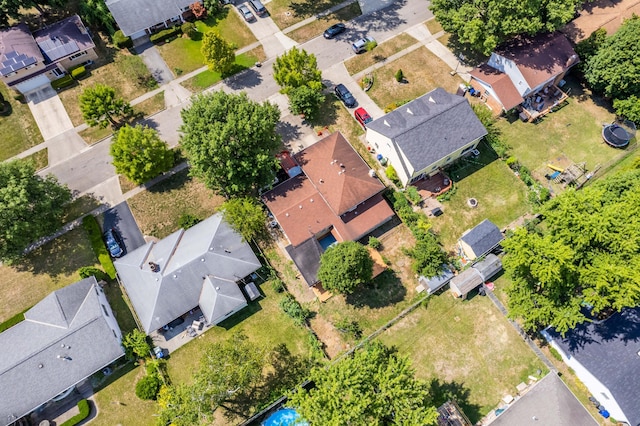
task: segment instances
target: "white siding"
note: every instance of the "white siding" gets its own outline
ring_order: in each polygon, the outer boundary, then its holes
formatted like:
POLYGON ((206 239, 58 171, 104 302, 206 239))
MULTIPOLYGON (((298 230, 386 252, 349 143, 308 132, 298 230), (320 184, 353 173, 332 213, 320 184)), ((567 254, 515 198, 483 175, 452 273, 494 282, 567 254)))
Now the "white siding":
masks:
POLYGON ((488 62, 488 65, 503 72, 508 75, 517 90, 522 97, 531 91, 531 89, 514 62, 493 52, 488 62))
MULTIPOLYGON (((411 177, 405 172, 402 160, 394 148, 391 140, 385 136, 371 129, 367 129, 366 138, 370 146, 376 150, 375 155, 380 154, 387 159, 388 163, 394 167, 401 181, 405 186, 411 177)), ((406 162, 408 167, 410 167, 406 162)))

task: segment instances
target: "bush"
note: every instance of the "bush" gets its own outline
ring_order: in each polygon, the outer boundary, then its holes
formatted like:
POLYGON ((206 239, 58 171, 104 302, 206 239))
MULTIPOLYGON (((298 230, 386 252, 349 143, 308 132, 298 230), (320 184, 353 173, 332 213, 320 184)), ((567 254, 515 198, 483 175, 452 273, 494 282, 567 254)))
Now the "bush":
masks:
POLYGON ((554 348, 553 347, 549 347, 549 350, 550 352, 553 357, 554 358, 559 361, 563 361, 562 358, 561 354, 554 348))
POLYGON ((76 404, 80 412, 76 415, 61 424, 60 426, 73 426, 83 421, 89 416, 90 412, 90 407, 88 402, 86 399, 82 399, 76 404))
POLYGON ((81 77, 85 76, 87 73, 85 66, 81 65, 72 69, 70 72, 71 77, 75 79, 79 79, 81 77))
POLYGON ((370 236, 368 240, 368 245, 374 249, 378 250, 382 245, 381 241, 377 238, 373 236, 370 236))
POLYGON ((280 279, 276 277, 277 278, 272 279, 271 284, 273 290, 277 293, 283 293, 286 289, 283 281, 280 279))
POLYGON ((519 168, 519 163, 516 157, 512 156, 511 156, 507 158, 505 162, 507 166, 508 166, 513 170, 517 171, 519 168))
POLYGON ((399 81, 399 83, 404 81, 404 75, 402 70, 401 69, 397 69, 399 70, 395 73, 395 78, 398 83, 399 81))
POLYGON ((136 396, 143 400, 155 400, 158 394, 161 384, 161 380, 155 375, 146 375, 136 383, 135 392, 136 396))
POLYGON ((128 360, 143 359, 149 356, 151 349, 145 333, 136 328, 124 336, 122 340, 122 345, 125 350, 125 355, 128 360))
POLYGON ((126 37, 120 29, 113 34, 112 39, 113 43, 117 48, 122 49, 127 48, 131 48, 133 47, 133 43, 131 38, 127 36, 126 37))
POLYGON ((368 41, 365 46, 365 50, 368 52, 372 50, 377 46, 377 42, 375 41, 368 41))
POLYGON ((95 217, 90 215, 84 217, 83 221, 83 226, 86 231, 91 242, 92 247, 103 269, 110 279, 115 279, 116 275, 116 271, 111 258, 103 241, 102 237, 102 233, 95 217))
POLYGON ((184 22, 186 23, 182 24, 181 29, 182 33, 187 35, 189 38, 193 40, 198 35, 198 31, 194 23, 188 22, 184 22))
POLYGON ((171 28, 163 30, 150 36, 150 41, 155 44, 164 42, 181 34, 181 30, 180 26, 176 26, 171 28))
POLYGON ((306 308, 301 305, 291 294, 285 293, 280 300, 279 305, 283 312, 293 319, 296 324, 302 326, 306 324, 306 320, 310 317, 310 311, 306 308))
POLYGON ((344 318, 339 320, 334 324, 337 330, 357 340, 362 337, 362 329, 358 322, 354 320, 351 320, 344 318))
POLYGON ((401 186, 402 185, 400 180, 395 169, 392 165, 390 165, 386 167, 385 171, 385 175, 395 184, 399 186, 401 186))
POLYGON ((404 193, 407 198, 412 204, 417 205, 422 201, 422 198, 419 193, 416 187, 411 185, 409 185, 406 189, 404 193))
POLYGON ((195 216, 188 213, 186 213, 181 215, 178 221, 178 225, 185 230, 201 222, 201 219, 195 216))
POLYGON ((51 86, 56 90, 58 90, 71 85, 74 84, 74 80, 72 76, 68 74, 58 79, 51 82, 51 86))
POLYGON ((98 268, 91 266, 88 266, 79 268, 78 273, 80 277, 84 279, 93 276, 95 277, 97 281, 107 281, 110 279, 105 272, 98 268))

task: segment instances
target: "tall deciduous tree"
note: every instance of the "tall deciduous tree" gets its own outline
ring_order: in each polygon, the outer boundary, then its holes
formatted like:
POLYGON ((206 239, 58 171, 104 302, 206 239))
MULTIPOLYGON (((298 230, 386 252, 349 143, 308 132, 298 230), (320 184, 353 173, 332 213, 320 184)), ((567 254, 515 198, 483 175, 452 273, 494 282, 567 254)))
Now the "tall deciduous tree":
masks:
POLYGON ((614 99, 613 106, 617 115, 622 116, 630 120, 639 125, 640 125, 640 96, 632 95, 625 99, 614 99))
POLYGON ((116 137, 110 148, 110 152, 113 158, 113 164, 116 168, 116 172, 124 175, 133 182, 140 184, 170 169, 174 162, 174 154, 159 137, 157 131, 146 126, 136 125, 135 127, 125 126, 118 130, 116 137))
POLYGON ((91 126, 99 126, 105 129, 109 124, 115 129, 122 125, 129 118, 133 115, 133 110, 131 106, 121 98, 117 96, 114 88, 101 84, 97 84, 92 87, 85 89, 80 96, 80 108, 84 120, 91 126))
POLYGON ((28 9, 33 7, 41 14, 45 13, 44 7, 47 7, 55 9, 62 9, 66 1, 64 0, 0 0, 0 26, 7 26, 10 18, 17 20, 22 18, 22 14, 21 9, 28 9))
POLYGON ((181 143, 191 163, 191 173, 202 179, 207 187, 226 196, 247 195, 273 182, 277 161, 274 155, 280 144, 280 138, 275 129, 281 115, 278 107, 267 102, 261 104, 249 100, 246 94, 227 94, 221 91, 196 97, 189 108, 182 111, 183 124, 181 128, 183 134, 181 143))
POLYGON ((315 119, 320 109, 320 105, 324 102, 325 97, 320 90, 313 89, 308 86, 301 86, 291 90, 288 94, 290 105, 290 109, 293 114, 303 114, 307 120, 311 120, 315 119))
POLYGON ((579 191, 570 190, 550 201, 543 207, 541 212, 545 218, 544 226, 539 226, 530 231, 519 229, 502 244, 507 253, 503 260, 505 269, 512 278, 512 283, 508 288, 510 316, 522 320, 526 329, 533 330, 539 327, 551 325, 561 332, 565 332, 586 319, 584 307, 590 305, 594 314, 636 305, 640 302, 640 277, 637 273, 640 263, 640 170, 633 170, 605 179, 579 191))
POLYGON ((282 89, 283 94, 291 90, 303 86, 307 86, 316 91, 320 91, 322 87, 322 81, 321 72, 318 68, 317 64, 317 60, 314 54, 310 54, 304 50, 294 47, 277 58, 273 66, 273 75, 275 80, 282 89))
POLYGON ((61 224, 65 204, 71 200, 71 194, 68 188, 60 185, 52 175, 43 178, 35 174, 35 169, 32 164, 24 161, 0 162, 0 259, 8 261, 17 259, 29 244, 56 231, 61 224))
POLYGON ((112 34, 116 31, 115 26, 115 21, 106 5, 104 0, 84 0, 78 4, 79 13, 84 23, 96 27, 104 29, 107 33, 112 34))
POLYGON ((209 31, 203 35, 201 48, 201 52, 210 70, 224 74, 230 72, 234 65, 235 61, 235 50, 233 45, 227 41, 215 31, 209 31))
POLYGON ((261 239, 265 237, 266 231, 265 223, 266 219, 265 213, 261 205, 257 203, 254 198, 246 197, 233 198, 225 202, 221 207, 225 219, 236 231, 240 233, 245 241, 250 241, 254 239, 261 239))
POLYGON ((304 419, 315 425, 344 425, 355 424, 378 425, 428 425, 435 424, 437 417, 436 409, 431 404, 427 383, 416 379, 409 361, 378 342, 373 342, 356 351, 353 355, 333 364, 328 368, 316 368, 312 370, 310 378, 316 387, 308 391, 300 388, 290 394, 288 401, 304 419))
POLYGON ((370 282, 372 278, 373 266, 373 261, 366 247, 356 242, 350 241, 346 241, 337 244, 324 252, 321 257, 318 278, 322 283, 323 287, 329 290, 347 294, 352 293, 358 285, 370 282))

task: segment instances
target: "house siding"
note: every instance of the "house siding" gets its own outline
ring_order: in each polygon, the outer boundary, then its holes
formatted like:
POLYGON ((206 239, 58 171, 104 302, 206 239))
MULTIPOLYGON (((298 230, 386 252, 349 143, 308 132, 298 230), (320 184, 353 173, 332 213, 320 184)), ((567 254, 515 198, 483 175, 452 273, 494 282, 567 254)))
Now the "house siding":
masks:
POLYGON ((121 342, 123 336, 116 319, 114 314, 103 290, 99 285, 94 285, 99 301, 104 309, 103 316, 105 320, 120 342, 121 342))
POLYGON ((368 128, 366 138, 369 143, 376 151, 376 155, 380 154, 387 159, 388 163, 394 167, 401 182, 406 185, 410 178, 412 171, 408 170, 408 161, 406 164, 394 147, 394 143, 387 137, 373 130, 369 129, 368 128))
POLYGON ((3 80, 8 87, 14 82, 27 77, 31 75, 36 74, 41 71, 45 68, 44 62, 38 62, 35 67, 27 68, 23 68, 16 71, 14 75, 7 76, 3 77, 3 80))
POLYGON ((69 70, 78 65, 90 60, 94 61, 99 57, 93 48, 91 49, 85 50, 86 54, 80 56, 73 59, 69 59, 69 57, 62 59, 58 62, 58 66, 65 71, 69 72, 69 70))
POLYGON ((528 93, 532 91, 522 74, 519 70, 515 62, 495 53, 492 54, 488 62, 488 65, 503 72, 509 76, 519 94, 524 97, 528 93))
POLYGON ((466 145, 437 161, 420 170, 413 173, 411 177, 412 179, 419 176, 424 173, 430 176, 434 175, 438 173, 439 169, 443 168, 453 163, 463 155, 463 151, 467 150, 466 152, 476 147, 476 145, 480 139, 476 139, 466 145))
POLYGON ((492 110, 493 113, 499 115, 504 109, 504 108, 499 98, 491 86, 474 77, 471 79, 470 83, 472 87, 481 93, 481 98, 486 104, 488 108, 492 110), (485 93, 485 91, 489 93, 489 97, 485 93))

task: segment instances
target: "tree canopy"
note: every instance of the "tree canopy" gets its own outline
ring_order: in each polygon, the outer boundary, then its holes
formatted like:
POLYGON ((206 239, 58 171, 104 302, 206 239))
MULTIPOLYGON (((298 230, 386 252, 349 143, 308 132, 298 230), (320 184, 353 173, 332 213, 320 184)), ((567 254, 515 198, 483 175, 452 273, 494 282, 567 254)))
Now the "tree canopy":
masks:
POLYGON ((317 60, 314 54, 310 54, 304 50, 294 47, 277 58, 273 66, 273 75, 275 80, 282 89, 283 94, 291 90, 303 86, 307 86, 316 91, 322 90, 322 81, 321 72, 318 68, 317 64, 317 60))
POLYGON ((129 118, 133 115, 133 110, 131 106, 121 98, 117 96, 115 90, 111 87, 101 84, 97 84, 84 90, 80 96, 80 108, 84 120, 91 126, 99 126, 105 129, 109 124, 115 129, 119 127, 129 118))
POLYGON ((307 120, 314 120, 317 116, 320 110, 320 106, 324 102, 325 97, 320 90, 313 89, 308 86, 301 86, 291 90, 288 94, 290 105, 290 109, 293 114, 303 114, 307 120))
POLYGON ((262 207, 254 198, 246 197, 228 199, 221 207, 225 221, 229 223, 238 233, 240 233, 245 241, 250 241, 255 239, 259 240, 265 238, 266 230, 265 224, 266 220, 266 216, 262 207))
POLYGON ((60 226, 62 216, 65 210, 65 206, 71 199, 71 193, 67 187, 60 185, 52 175, 43 178, 35 174, 35 169, 31 163, 20 160, 0 163, 0 259, 8 261, 18 258, 29 244, 56 231, 60 226))
POLYGON ((632 306, 637 306, 640 301, 640 276, 637 272, 640 265, 640 170, 633 170, 609 177, 579 191, 569 190, 545 204, 541 211, 545 222, 529 230, 521 228, 503 243, 506 253, 502 263, 513 281, 507 290, 509 297, 509 316, 523 320, 524 328, 531 330, 550 325, 563 333, 587 319, 587 308, 592 306, 592 314, 597 315, 632 306))
POLYGON ((456 35, 461 42, 469 45, 475 50, 486 55, 490 54, 498 45, 520 34, 531 35, 546 31, 552 31, 561 27, 573 18, 575 10, 584 1, 580 0, 538 0, 527 2, 496 0, 483 0, 479 1, 465 0, 432 0, 430 8, 445 30, 456 35))
POLYGON ((361 284, 370 282, 372 278, 373 266, 373 261, 366 247, 354 241, 346 241, 337 244, 324 252, 321 257, 318 278, 322 283, 323 287, 328 290, 347 294, 352 293, 357 286, 361 284))
POLYGON ((235 62, 235 49, 233 45, 225 40, 222 36, 215 31, 209 31, 204 34, 202 39, 201 52, 209 69, 224 75, 231 71, 235 62))
POLYGON ((228 94, 221 91, 200 95, 194 98, 190 107, 181 113, 183 119, 181 145, 184 149, 191 164, 191 173, 202 180, 208 188, 227 196, 245 195, 255 193, 257 189, 271 184, 274 179, 277 161, 274 155, 280 145, 280 138, 275 129, 281 114, 278 107, 267 102, 261 104, 249 100, 246 93, 236 94, 228 94))
POLYGON ((136 125, 135 127, 125 126, 118 130, 115 139, 110 148, 110 152, 113 158, 113 164, 116 168, 116 172, 124 175, 134 183, 140 184, 170 169, 174 162, 174 154, 159 137, 157 131, 146 126, 136 125))
POLYGON ((640 125, 640 96, 632 95, 625 99, 615 99, 613 102, 613 106, 615 110, 617 115, 624 117, 629 120, 639 125, 640 125))
POLYGON ((638 57, 640 57, 640 17, 636 16, 626 20, 616 33, 606 38, 599 46, 596 53, 588 59, 584 67, 584 76, 593 89, 609 97, 616 99, 625 99, 633 95, 640 96, 640 66, 638 66, 638 57))
POLYGON ((316 385, 309 391, 299 388, 289 395, 288 404, 295 408, 302 418, 314 425, 344 425, 355 424, 378 425, 425 425, 436 424, 437 413, 428 393, 429 386, 426 382, 416 379, 410 363, 406 357, 401 357, 393 350, 376 341, 368 344, 358 350, 352 355, 326 368, 313 368, 309 379, 316 385))
POLYGON ((0 26, 8 26, 10 18, 18 20, 22 17, 22 10, 33 7, 41 14, 45 13, 44 7, 60 9, 65 5, 66 1, 64 0, 0 0, 0 26))

